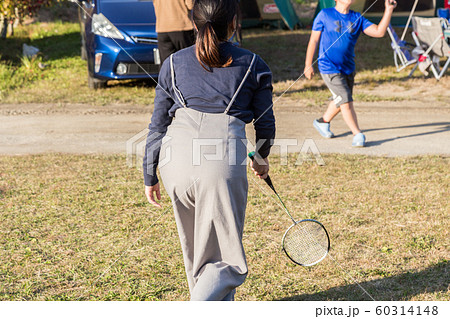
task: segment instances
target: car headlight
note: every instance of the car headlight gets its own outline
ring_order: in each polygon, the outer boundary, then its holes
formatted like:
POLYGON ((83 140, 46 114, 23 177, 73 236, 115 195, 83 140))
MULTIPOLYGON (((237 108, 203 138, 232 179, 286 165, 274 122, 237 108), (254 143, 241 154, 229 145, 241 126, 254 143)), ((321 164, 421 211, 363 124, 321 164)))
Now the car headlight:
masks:
POLYGON ((119 39, 124 39, 124 37, 116 27, 101 13, 99 14, 94 14, 92 18, 92 32, 97 35, 110 38, 119 39))

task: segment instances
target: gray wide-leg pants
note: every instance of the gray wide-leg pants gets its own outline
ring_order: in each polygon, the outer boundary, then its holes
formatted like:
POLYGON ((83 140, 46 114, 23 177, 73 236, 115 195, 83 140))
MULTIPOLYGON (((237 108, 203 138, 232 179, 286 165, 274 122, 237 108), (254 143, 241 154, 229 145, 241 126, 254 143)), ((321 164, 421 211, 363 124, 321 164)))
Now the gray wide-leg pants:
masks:
POLYGON ((181 244, 190 292, 192 300, 233 300, 236 287, 240 286, 244 281, 248 270, 242 240, 248 188, 247 176, 245 163, 246 159, 245 131, 245 122, 226 114, 203 113, 187 108, 182 108, 177 110, 173 121, 169 127, 161 148, 159 165, 162 182, 172 201, 181 244))

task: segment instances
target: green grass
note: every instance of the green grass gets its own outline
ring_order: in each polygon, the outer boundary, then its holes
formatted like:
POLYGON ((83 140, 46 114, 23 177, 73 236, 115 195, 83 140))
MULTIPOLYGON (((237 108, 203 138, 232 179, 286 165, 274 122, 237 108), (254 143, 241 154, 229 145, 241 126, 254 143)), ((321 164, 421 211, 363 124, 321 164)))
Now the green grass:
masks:
MULTIPOLYGON (((332 242, 330 256, 316 266, 305 268, 291 264, 279 248, 282 235, 290 223, 269 189, 249 174, 249 194, 244 239, 249 268, 248 279, 238 290, 236 298, 240 300, 370 300, 356 281, 376 300, 449 300, 449 228, 448 216, 450 180, 448 172, 449 158, 436 156, 401 158, 389 158, 341 155, 324 155, 325 167, 310 161, 295 167, 296 154, 289 157, 288 166, 282 166, 278 157, 272 159, 271 178, 295 218, 317 218, 329 229, 332 242)), ((124 156, 86 156, 50 154, 30 156, 0 156, 0 300, 185 300, 189 298, 178 237, 169 199, 163 192, 163 210, 151 207, 144 198, 141 171, 127 167, 124 156)))

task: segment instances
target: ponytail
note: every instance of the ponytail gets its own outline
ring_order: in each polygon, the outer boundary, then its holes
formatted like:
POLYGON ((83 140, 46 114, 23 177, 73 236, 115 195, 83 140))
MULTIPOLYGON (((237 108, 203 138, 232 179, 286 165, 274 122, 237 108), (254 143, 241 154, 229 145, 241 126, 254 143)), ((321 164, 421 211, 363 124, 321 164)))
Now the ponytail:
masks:
POLYGON ((192 15, 193 21, 197 29, 196 50, 196 55, 199 62, 205 70, 210 71, 211 68, 221 68, 229 66, 233 61, 231 56, 225 57, 220 53, 220 43, 226 41, 234 19, 238 11, 238 4, 237 0, 196 0, 193 8, 192 15))
POLYGON ((196 52, 197 58, 202 66, 204 68, 209 71, 206 67, 213 68, 220 68, 229 66, 232 62, 232 58, 233 57, 229 56, 226 61, 221 57, 219 47, 220 42, 215 32, 211 22, 207 21, 203 26, 203 27, 198 30, 196 44, 196 52))

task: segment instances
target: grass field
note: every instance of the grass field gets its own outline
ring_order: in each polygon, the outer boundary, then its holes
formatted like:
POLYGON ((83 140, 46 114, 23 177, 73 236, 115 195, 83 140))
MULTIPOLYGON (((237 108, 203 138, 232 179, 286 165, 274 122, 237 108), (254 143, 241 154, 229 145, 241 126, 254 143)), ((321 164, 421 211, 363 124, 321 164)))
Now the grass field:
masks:
MULTIPOLYGON (((306 269, 291 264, 280 250, 280 240, 290 222, 265 184, 249 175, 250 186, 244 240, 249 267, 249 276, 236 295, 237 300, 375 300, 448 300, 450 276, 449 253, 449 158, 437 157, 391 158, 333 155, 324 155, 326 166, 318 166, 314 161, 295 166, 295 155, 290 156, 287 167, 280 165, 279 158, 274 158, 271 175, 277 189, 296 218, 310 217, 320 220, 330 231, 332 243, 330 255, 318 265, 306 269)), ((189 298, 177 232, 168 197, 164 195, 162 211, 146 204, 140 170, 126 166, 124 156, 81 156, 48 154, 36 156, 0 157, 0 300, 185 300, 189 298)))
MULTIPOLYGON (((308 268, 292 265, 282 252, 280 244, 284 231, 291 223, 266 185, 249 174, 249 196, 244 238, 249 268, 247 280, 238 290, 236 300, 405 300, 449 300, 450 267, 449 262, 449 157, 432 156, 393 158, 323 154, 326 166, 319 166, 312 162, 296 166, 294 153, 285 167, 278 156, 272 159, 271 175, 277 189, 296 219, 315 218, 324 223, 330 232, 332 244, 330 255, 318 265, 308 268)), ((44 154, 31 156, 0 156, 0 300, 187 300, 189 296, 177 231, 168 197, 164 194, 162 211, 148 205, 143 192, 142 174, 138 169, 126 167, 125 156, 44 154)), ((78 23, 51 20, 18 27, 14 37, 0 41, 0 103, 13 105, 6 114, 13 114, 16 104, 39 103, 46 105, 78 104, 98 110, 113 104, 119 109, 124 104, 145 108, 153 104, 155 85, 151 82, 110 82, 108 89, 93 91, 88 89, 86 63, 80 57, 80 37, 78 23), (23 42, 38 47, 42 53, 35 59, 20 58, 23 42)), ((360 102, 414 101, 418 107, 448 107, 448 77, 437 82, 416 72, 412 78, 406 78, 410 69, 397 73, 394 67, 389 40, 361 37, 355 50, 358 69, 355 98, 360 102), (433 96, 425 94, 434 87, 433 96)), ((244 31, 243 46, 258 53, 270 66, 274 75, 274 95, 293 99, 296 105, 322 107, 330 94, 318 75, 310 82, 301 78, 310 30, 304 29, 295 31, 251 29, 244 31)))

